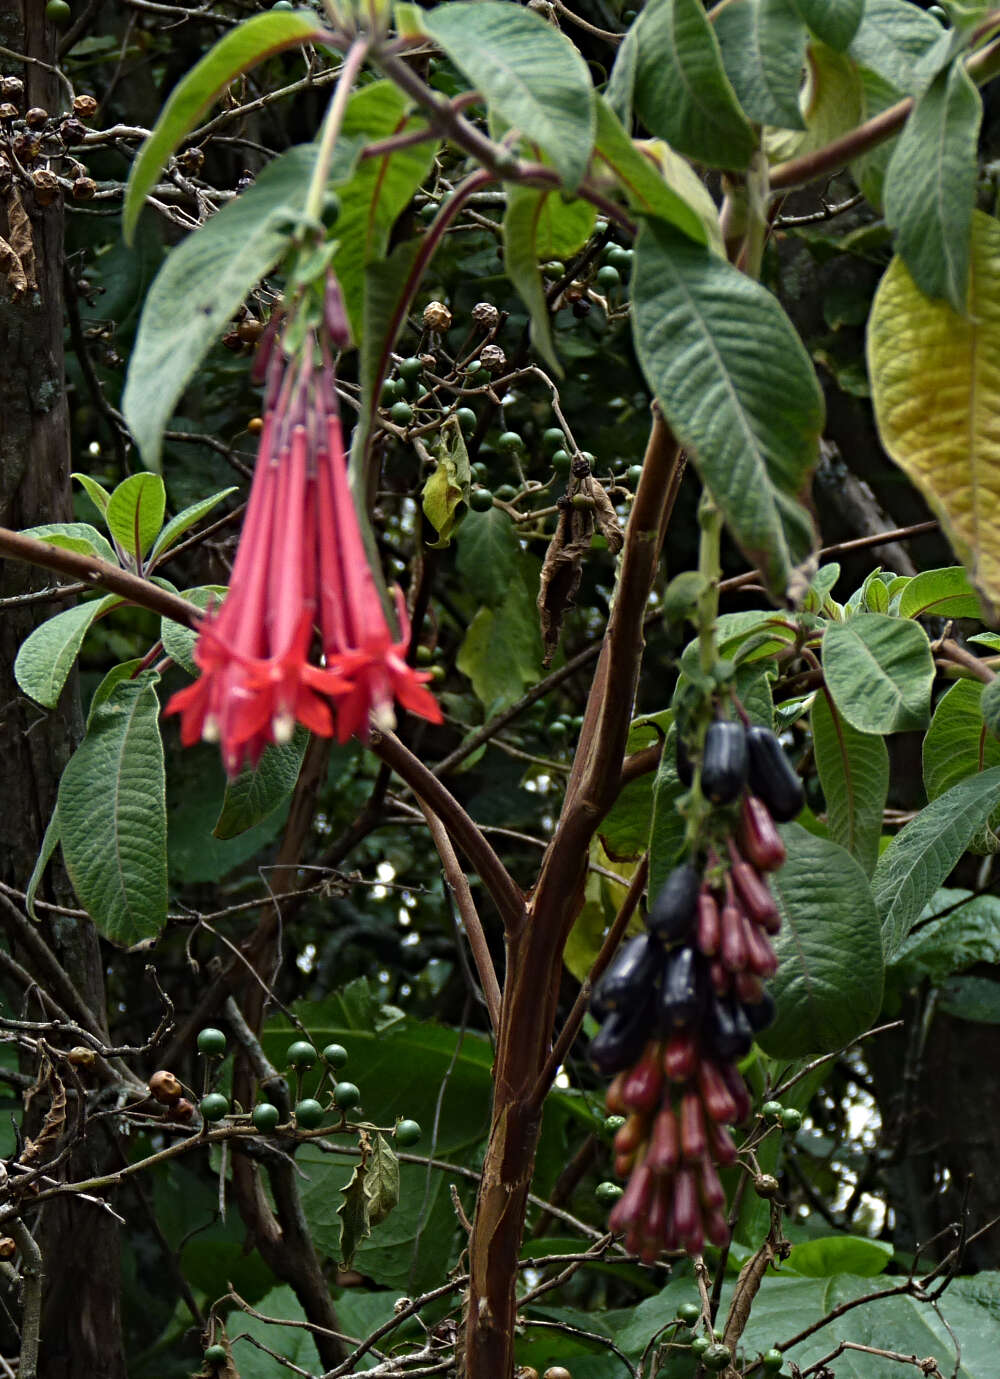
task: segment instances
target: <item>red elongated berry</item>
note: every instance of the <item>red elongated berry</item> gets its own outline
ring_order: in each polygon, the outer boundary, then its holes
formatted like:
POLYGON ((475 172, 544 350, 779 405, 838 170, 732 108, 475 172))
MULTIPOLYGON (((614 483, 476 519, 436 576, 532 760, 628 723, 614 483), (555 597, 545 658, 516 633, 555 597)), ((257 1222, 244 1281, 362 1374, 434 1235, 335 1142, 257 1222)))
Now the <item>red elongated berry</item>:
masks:
POLYGON ((680 1142, 682 1157, 689 1162, 697 1162, 703 1157, 707 1144, 704 1112, 700 1098, 695 1091, 689 1090, 682 1096, 680 1123, 680 1142))
POLYGON ((736 1111, 731 1123, 742 1124, 749 1118, 751 1111, 751 1103, 750 1096, 742 1077, 736 1067, 731 1064, 724 1064, 721 1071, 727 1087, 735 1103, 736 1111))
POLYGON ((724 1190, 716 1168, 711 1159, 706 1156, 699 1166, 699 1193, 702 1204, 708 1211, 717 1210, 723 1207, 726 1199, 724 1190))
POLYGON ((614 1136, 613 1147, 616 1154, 627 1154, 634 1153, 647 1137, 647 1118, 641 1114, 633 1113, 628 1116, 625 1125, 620 1127, 614 1136))
POLYGON ((661 1067, 660 1044, 650 1042, 641 1058, 628 1075, 622 1088, 621 1097, 626 1109, 635 1112, 652 1112, 659 1103, 663 1077, 661 1067))
POLYGON ((693 1236, 701 1226, 701 1213, 694 1170, 686 1167, 679 1170, 674 1181, 673 1210, 673 1225, 679 1238, 683 1241, 693 1236))
POLYGON ((682 1248, 690 1255, 696 1255, 701 1253, 704 1245, 704 1230, 700 1216, 693 1230, 681 1240, 682 1248))
POLYGON ((703 887, 699 893, 697 908, 697 948, 707 956, 712 957, 719 951, 720 939, 720 918, 718 906, 708 887, 703 887))
POLYGON ((627 1070, 617 1073, 606 1092, 605 1105, 609 1114, 625 1114, 626 1109, 622 1096, 622 1091, 627 1075, 627 1070))
POLYGON ((720 954, 722 965, 727 971, 735 973, 744 970, 748 964, 748 953, 745 932, 746 919, 742 912, 736 905, 728 903, 723 906, 721 914, 721 935, 720 954))
POLYGON ((711 1120, 707 1126, 710 1153, 715 1162, 723 1166, 728 1166, 735 1162, 737 1155, 736 1147, 730 1135, 724 1126, 711 1120))
POLYGON ((705 1060, 700 1063, 698 1071, 698 1084, 705 1109, 711 1120, 721 1123, 733 1123, 737 1118, 738 1106, 725 1080, 722 1069, 716 1063, 705 1060))
POLYGON ((658 1244, 658 1249, 663 1249, 663 1242, 670 1230, 672 1209, 672 1184, 668 1179, 662 1178, 657 1182, 651 1204, 647 1227, 648 1236, 658 1244))
POLYGON ((643 1222, 647 1217, 655 1180, 645 1160, 634 1169, 623 1195, 613 1209, 609 1217, 609 1228, 615 1232, 621 1231, 643 1222))
POLYGON ((721 1212, 714 1211, 706 1214, 704 1221, 705 1232, 708 1239, 712 1244, 720 1248, 729 1243, 730 1233, 728 1224, 721 1212))
POLYGON ((771 933, 777 932, 780 927, 780 916, 768 885, 754 868, 740 856, 734 842, 730 838, 729 849, 732 863, 731 876, 742 905, 749 918, 762 925, 771 933))
POLYGON ((732 983, 730 974, 723 965, 721 961, 717 960, 710 965, 710 977, 713 989, 718 996, 724 996, 729 993, 732 983))
POLYGON ((772 817, 763 801, 751 794, 746 794, 742 799, 737 837, 741 851, 750 863, 760 871, 772 871, 780 867, 786 859, 786 851, 772 817))
POLYGON ((689 1031, 684 1031, 673 1035, 663 1046, 662 1066, 665 1076, 672 1082, 685 1082, 693 1075, 697 1062, 697 1044, 694 1034, 689 1031))
POLYGON ((745 971, 734 975, 734 987, 737 997, 743 1005, 758 1005, 763 999, 765 994, 760 978, 750 971, 745 971))
POLYGON ((756 975, 766 979, 772 977, 777 970, 778 960, 765 931, 744 917, 744 933, 747 956, 747 967, 756 975))
POLYGON ((614 1171, 616 1176, 620 1178, 627 1178, 634 1168, 636 1160, 636 1155, 634 1152, 625 1154, 616 1154, 614 1161, 614 1171))
POLYGON ((652 1172, 658 1175, 667 1175, 672 1173, 678 1164, 680 1156, 680 1136, 677 1118, 671 1106, 664 1106, 658 1114, 654 1122, 646 1161, 649 1165, 652 1172))

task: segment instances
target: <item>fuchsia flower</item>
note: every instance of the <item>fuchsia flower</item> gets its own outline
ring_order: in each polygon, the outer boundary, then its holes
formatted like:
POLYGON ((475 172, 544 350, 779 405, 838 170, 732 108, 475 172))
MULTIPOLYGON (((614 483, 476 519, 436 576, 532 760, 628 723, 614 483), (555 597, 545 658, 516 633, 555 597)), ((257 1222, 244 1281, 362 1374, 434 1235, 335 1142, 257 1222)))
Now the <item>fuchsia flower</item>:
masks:
POLYGON ((442 720, 440 708, 424 684, 430 677, 405 663, 410 627, 401 593, 396 590, 400 639, 394 642, 374 573, 370 567, 349 485, 330 349, 340 317, 339 290, 334 282, 328 289, 326 320, 321 331, 310 334, 298 359, 288 360, 275 340, 266 359, 267 393, 257 464, 228 592, 219 610, 206 615, 193 656, 202 674, 196 682, 173 696, 166 711, 182 713, 181 742, 219 741, 226 773, 235 776, 247 760, 255 766, 267 744, 289 740, 297 720, 318 736, 367 737, 371 725, 384 729, 394 724, 393 702, 436 723, 442 720), (318 626, 323 667, 308 660, 318 626))

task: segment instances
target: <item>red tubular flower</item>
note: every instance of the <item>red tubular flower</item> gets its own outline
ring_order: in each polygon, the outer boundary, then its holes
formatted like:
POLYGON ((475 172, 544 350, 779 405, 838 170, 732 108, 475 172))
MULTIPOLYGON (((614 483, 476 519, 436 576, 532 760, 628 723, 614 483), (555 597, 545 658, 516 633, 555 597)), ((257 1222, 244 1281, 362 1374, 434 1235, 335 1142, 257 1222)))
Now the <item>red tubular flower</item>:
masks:
POLYGON ((268 383, 258 459, 228 592, 220 608, 206 615, 193 656, 202 674, 196 682, 172 697, 166 712, 181 712, 181 742, 220 741, 225 771, 233 777, 247 761, 255 766, 267 744, 289 740, 296 720, 320 736, 367 736, 370 722, 384 728, 393 724, 392 702, 439 723, 441 710, 423 683, 431 677, 405 664, 409 628, 402 596, 396 591, 401 639, 394 641, 365 548, 349 487, 329 344, 339 313, 339 289, 332 283, 323 327, 308 337, 300 359, 288 361, 276 340, 269 341, 268 383), (308 660, 317 622, 325 665, 319 667, 308 660))

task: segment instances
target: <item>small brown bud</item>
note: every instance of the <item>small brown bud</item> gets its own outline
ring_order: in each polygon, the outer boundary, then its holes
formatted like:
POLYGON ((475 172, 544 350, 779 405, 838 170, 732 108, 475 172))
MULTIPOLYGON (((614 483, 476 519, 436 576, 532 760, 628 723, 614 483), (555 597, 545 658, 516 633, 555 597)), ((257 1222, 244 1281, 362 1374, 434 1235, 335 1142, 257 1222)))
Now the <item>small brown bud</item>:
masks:
POLYGON ((186 171, 196 173, 201 170, 205 160, 205 155, 202 149, 195 147, 189 147, 178 156, 178 160, 186 171))
POLYGON ((483 329, 493 329, 499 322, 499 312, 494 304, 486 302, 479 302, 472 309, 472 320, 483 329))
POLYGON ((12 142, 12 148, 15 154, 22 164, 35 161, 39 156, 41 145, 37 136, 27 132, 23 132, 16 135, 12 142))
POLYGON ((72 1065, 82 1067, 93 1067, 97 1060, 97 1056, 94 1050, 85 1046, 73 1046, 66 1055, 66 1060, 72 1065))
POLYGON ((0 121, 8 122, 17 118, 18 112, 16 106, 9 102, 4 102, 0 104, 0 121))
POLYGON ((80 120, 72 117, 67 117, 59 124, 59 133, 65 145, 70 146, 83 142, 86 134, 86 128, 80 120))
POLYGON ((0 1237, 0 1260, 7 1260, 11 1258, 15 1255, 17 1249, 15 1240, 9 1236, 0 1237))
POLYGON ((503 372, 507 362, 504 350, 499 345, 492 344, 484 346, 479 357, 479 363, 492 374, 498 374, 503 372))
POLYGON ((444 331, 450 328, 452 321, 452 313, 445 304, 438 302, 431 302, 425 308, 423 314, 423 325, 429 329, 437 331, 444 331))
POLYGON ((8 76, 0 79, 0 92, 12 100, 16 100, 23 95, 24 91, 23 81, 19 78, 12 76, 8 76))
POLYGON ((72 186, 72 196, 75 201, 86 201, 94 198, 97 190, 97 183, 91 178, 82 176, 75 179, 72 186))
POLYGON ((183 1092, 182 1084, 173 1073, 167 1070, 159 1070, 150 1077, 148 1085, 151 1096, 157 1101, 166 1105, 172 1105, 181 1099, 183 1092))
POLYGON ((37 129, 44 125, 49 117, 48 112, 44 109, 40 107, 33 107, 28 109, 25 115, 25 120, 29 128, 37 129))
POLYGON ((258 416, 250 419, 247 426, 248 432, 252 435, 258 435, 262 432, 264 423, 262 418, 258 416))
POLYGON ((35 171, 32 175, 36 198, 40 205, 47 206, 54 202, 59 192, 59 181, 55 174, 49 170, 43 168, 35 171))
POLYGON ((240 351, 243 347, 243 342, 236 331, 228 331, 222 338, 222 344, 228 349, 234 352, 240 351))
POLYGON ((769 1174, 762 1173, 755 1176, 753 1182, 754 1190, 759 1197, 766 1199, 773 1199, 781 1189, 777 1178, 769 1174))
POLYGON ((186 1098, 182 1097, 172 1105, 170 1112, 171 1118, 178 1121, 187 1122, 191 1121, 194 1116, 196 1108, 192 1102, 186 1098))
POLYGON ((80 94, 73 99, 73 111, 81 120, 91 119, 98 109, 98 103, 95 97, 89 94, 80 94))
POLYGON ((262 336, 264 329, 264 323, 253 317, 247 317, 238 324, 237 333, 242 341, 249 343, 254 343, 262 336))

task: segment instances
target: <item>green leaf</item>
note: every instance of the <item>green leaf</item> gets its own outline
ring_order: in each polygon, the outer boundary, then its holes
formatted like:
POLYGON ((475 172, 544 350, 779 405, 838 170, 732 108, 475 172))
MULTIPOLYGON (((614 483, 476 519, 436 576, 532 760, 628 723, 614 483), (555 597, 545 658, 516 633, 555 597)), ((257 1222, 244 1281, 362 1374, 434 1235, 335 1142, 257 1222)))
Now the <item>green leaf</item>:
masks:
POLYGON ((222 807, 212 832, 214 837, 224 840, 232 839, 252 828, 272 814, 291 794, 296 785, 309 735, 303 727, 297 726, 289 743, 269 745, 264 751, 256 767, 245 771, 227 784, 222 807))
POLYGON ((88 475, 78 472, 73 472, 70 477, 79 481, 99 514, 103 519, 111 494, 99 483, 88 475))
POLYGON ((918 624, 880 614, 863 613, 844 623, 829 623, 822 639, 822 657, 825 680, 841 715, 860 732, 885 734, 922 728, 928 723, 934 664, 927 636, 918 624))
POLYGON ((79 604, 56 615, 36 628, 22 644, 15 659, 14 674, 20 689, 46 708, 54 708, 88 630, 98 616, 122 602, 117 596, 109 596, 79 604))
POLYGON ((645 125, 655 136, 666 140, 676 151, 708 165, 734 169, 746 167, 755 148, 755 137, 727 77, 716 38, 699 0, 651 0, 636 23, 638 50, 635 69, 634 101, 645 125))
POLYGON ((977 834, 1000 803, 1000 765, 960 782, 928 805, 902 829, 879 859, 872 881, 877 907, 882 921, 884 946, 887 959, 894 955, 931 897, 943 883, 977 834))
POLYGON ((906 980, 915 984, 927 978, 936 985, 940 985, 950 976, 981 963, 1000 964, 1000 898, 957 889, 942 888, 937 891, 919 917, 920 925, 902 943, 890 963, 906 980))
POLYGON ((822 393, 804 346, 775 298, 763 287, 668 226, 656 223, 644 226, 638 238, 634 272, 634 335, 641 366, 675 435, 690 451, 732 534, 751 563, 764 571, 768 587, 778 595, 799 584, 794 572, 809 559, 816 539, 811 517, 798 500, 816 460, 824 413, 822 393))
POLYGON ((136 223, 148 193, 157 181, 168 159, 203 114, 233 79, 265 58, 286 48, 316 41, 326 33, 317 16, 308 11, 286 12, 273 11, 250 18, 227 32, 181 80, 173 90, 152 132, 142 145, 132 166, 123 207, 123 232, 127 243, 132 241, 136 223))
MULTIPOLYGON (((289 245, 295 216, 302 212, 316 155, 314 145, 295 146, 266 166, 253 184, 170 251, 146 298, 123 396, 123 412, 149 470, 159 468, 162 434, 183 391, 249 291, 281 259, 289 245)), ((360 145, 342 139, 337 148, 330 182, 346 177, 360 145)))
POLYGON ((121 549, 137 559, 143 558, 159 534, 163 521, 166 499, 164 482, 158 474, 138 473, 129 477, 116 487, 111 495, 105 515, 110 533, 121 549))
POLYGON ((426 543, 435 549, 447 547, 469 496, 471 474, 467 450, 458 419, 452 414, 442 423, 434 449, 436 463, 435 468, 425 483, 422 494, 422 506, 424 514, 438 533, 438 541, 426 543))
POLYGON ((376 1133, 366 1173, 365 1187, 367 1202, 367 1218, 370 1226, 374 1227, 382 1223, 399 1202, 400 1182, 400 1166, 393 1148, 381 1133, 376 1133))
MULTIPOLYGON (((233 1352, 240 1379, 275 1379, 275 1373, 292 1373, 279 1365, 271 1352, 276 1352, 303 1372, 313 1374, 321 1372, 323 1368, 312 1334, 305 1325, 280 1327, 247 1315, 242 1310, 232 1315, 229 1325, 230 1334, 234 1337, 233 1352), (268 1349, 262 1349, 244 1337, 252 1337, 268 1349)), ((307 1318, 291 1287, 285 1286, 269 1291, 256 1305, 263 1317, 305 1323, 307 1318)))
POLYGON ((513 521, 503 509, 494 507, 483 513, 470 511, 463 521, 459 538, 456 565, 464 588, 471 597, 490 607, 500 605, 507 595, 518 561, 520 547, 513 521))
POLYGON ((540 251, 538 247, 539 228, 545 207, 553 195, 550 191, 512 185, 507 190, 503 222, 504 264, 506 272, 528 309, 532 344, 559 378, 564 374, 556 354, 552 336, 550 313, 539 267, 540 251))
POLYGON ((901 618, 916 618, 926 616, 953 618, 973 618, 983 621, 983 614, 978 596, 972 587, 963 565, 925 571, 911 578, 902 593, 897 611, 901 618))
MULTIPOLYGON (((196 676, 200 673, 193 657, 194 649, 199 635, 197 631, 164 616, 161 620, 160 634, 165 653, 192 676, 196 676)), ((219 606, 228 591, 224 585, 196 586, 182 593, 183 598, 201 610, 219 606)))
POLYGON ((376 409, 391 350, 403 320, 403 296, 421 246, 420 239, 403 240, 387 257, 368 264, 364 271, 363 302, 363 328, 360 345, 359 375, 362 386, 362 406, 351 440, 351 473, 360 473, 366 470, 366 455, 376 409))
POLYGON ((590 203, 581 199, 568 200, 559 195, 549 195, 537 222, 536 248, 540 261, 569 259, 583 247, 593 232, 596 216, 596 208, 590 203))
POLYGON ((58 805, 63 855, 74 891, 101 934, 116 945, 129 946, 157 935, 166 923, 167 899, 165 776, 155 672, 146 672, 135 680, 120 682, 95 713, 90 728, 65 769, 59 786, 58 805))
POLYGON ((806 30, 792 0, 739 0, 718 10, 714 27, 727 75, 746 114, 756 122, 793 129, 803 129, 805 125, 799 103, 802 70, 806 53, 806 30))
POLYGON ((845 721, 823 691, 814 700, 811 717, 814 754, 826 804, 830 838, 851 853, 867 875, 871 877, 877 860, 884 808, 889 785, 889 763, 886 745, 881 735, 861 733, 845 721))
POLYGON ((27 914, 34 920, 40 922, 41 916, 36 912, 35 901, 37 891, 49 863, 60 841, 60 827, 57 805, 53 811, 47 826, 36 861, 26 888, 25 907, 27 914))
POLYGON ((981 698, 980 709, 984 723, 994 738, 1000 738, 1000 678, 996 678, 988 684, 984 686, 981 698))
POLYGON ((943 1012, 967 1021, 991 1024, 1000 1024, 1000 983, 985 976, 968 975, 953 977, 946 981, 941 990, 938 1008, 943 1012))
POLYGON ((698 243, 707 244, 725 258, 717 210, 706 188, 689 164, 661 141, 651 141, 638 146, 629 136, 603 96, 596 96, 597 138, 594 156, 595 172, 606 169, 624 195, 630 208, 644 215, 664 220, 698 243))
MULTIPOLYGON (((333 259, 355 341, 363 339, 364 322, 365 267, 385 259, 393 226, 433 164, 439 145, 428 129, 428 141, 359 162, 351 177, 337 188, 340 208, 335 228, 337 247, 333 259)), ((397 134, 412 133, 426 127, 426 121, 410 114, 410 102, 391 81, 376 81, 353 93, 345 115, 341 139, 358 146, 397 134)))
POLYGON ((100 682, 93 694, 88 708, 85 731, 89 731, 97 710, 111 695, 116 685, 125 680, 134 679, 143 668, 145 658, 137 657, 121 663, 111 668, 100 682))
POLYGON ((851 1235, 837 1235, 821 1237, 794 1245, 786 1267, 795 1274, 821 1278, 826 1278, 839 1274, 851 1274, 857 1277, 873 1277, 882 1273, 893 1259, 894 1249, 890 1242, 851 1235))
POLYGON ((869 69, 903 94, 915 94, 914 68, 921 57, 941 39, 941 25, 931 16, 907 0, 866 0, 862 21, 851 43, 850 54, 862 67, 869 69))
POLYGON ((170 547, 174 545, 181 535, 215 507, 224 499, 238 490, 233 486, 222 490, 185 508, 166 524, 155 541, 151 554, 151 562, 160 559, 170 547))
POLYGON ((516 701, 529 686, 537 682, 542 672, 542 648, 534 589, 529 587, 527 568, 521 567, 511 582, 504 600, 493 608, 481 607, 469 626, 456 658, 457 668, 471 680, 474 692, 489 713, 494 713, 516 701))
POLYGON ((475 88, 481 92, 491 110, 545 151, 569 190, 574 190, 584 177, 594 144, 595 126, 592 81, 585 61, 570 41, 556 29, 531 11, 497 0, 453 0, 422 15, 424 27, 475 88))
POLYGON ((677 801, 687 790, 678 777, 676 762, 676 728, 672 726, 666 738, 653 785, 653 808, 649 842, 650 854, 649 881, 649 895, 656 895, 669 873, 678 862, 685 838, 686 822, 677 809, 677 801))
MULTIPOLYGON (((981 709, 985 688, 981 682, 961 680, 949 688, 938 703, 929 729, 924 738, 922 748, 924 785, 929 800, 934 800, 962 780, 994 766, 1000 766, 1000 743, 988 733, 981 709)), ((997 831, 1000 826, 1000 813, 994 813, 983 830, 970 841, 969 850, 977 854, 988 854, 1000 849, 997 831)))
POLYGON ((859 27, 864 13, 866 0, 793 0, 803 20, 814 33, 833 49, 842 51, 848 47, 859 27))
POLYGON ((944 298, 956 312, 964 314, 967 308, 971 246, 971 227, 977 175, 976 147, 982 115, 982 99, 960 60, 937 77, 918 100, 899 137, 886 174, 884 189, 885 214, 888 225, 897 231, 897 249, 918 288, 929 298, 944 298))
POLYGON ((765 149, 770 163, 778 162, 816 152, 856 127, 865 118, 864 87, 861 75, 851 59, 820 41, 814 40, 808 44, 806 82, 800 97, 806 131, 769 129, 765 138, 765 149))
POLYGON ((22 534, 59 548, 97 557, 118 566, 118 557, 107 539, 90 524, 74 522, 47 524, 21 530, 22 534))
POLYGON ((782 930, 775 943, 780 967, 771 989, 778 1008, 777 1022, 757 1041, 773 1057, 794 1058, 834 1051, 868 1028, 879 1014, 883 985, 883 964, 878 918, 869 882, 858 863, 838 844, 811 834, 795 823, 780 828, 789 859, 770 881, 782 915, 782 930))

